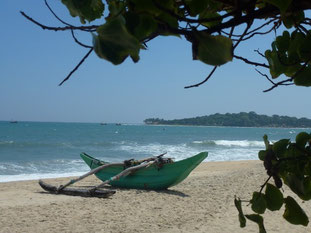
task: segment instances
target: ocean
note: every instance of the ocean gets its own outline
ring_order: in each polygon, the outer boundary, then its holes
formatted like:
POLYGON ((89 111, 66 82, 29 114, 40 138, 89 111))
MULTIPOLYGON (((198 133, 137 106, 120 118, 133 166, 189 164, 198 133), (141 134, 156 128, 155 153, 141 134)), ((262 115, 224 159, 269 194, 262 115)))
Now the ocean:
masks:
POLYGON ((80 153, 84 152, 102 160, 110 162, 122 161, 130 158, 139 159, 146 157, 155 156, 167 152, 165 156, 173 158, 177 161, 194 155, 203 151, 208 151, 209 155, 206 161, 258 160, 258 151, 264 149, 263 137, 266 133, 271 141, 276 141, 283 138, 295 139, 296 134, 302 131, 310 132, 310 129, 266 128, 213 127, 171 126, 164 126, 125 124, 120 125, 112 124, 102 125, 98 123, 60 123, 26 122, 11 123, 2 121, 0 125, 0 182, 74 176, 81 175, 89 170, 87 166, 80 158, 80 153))

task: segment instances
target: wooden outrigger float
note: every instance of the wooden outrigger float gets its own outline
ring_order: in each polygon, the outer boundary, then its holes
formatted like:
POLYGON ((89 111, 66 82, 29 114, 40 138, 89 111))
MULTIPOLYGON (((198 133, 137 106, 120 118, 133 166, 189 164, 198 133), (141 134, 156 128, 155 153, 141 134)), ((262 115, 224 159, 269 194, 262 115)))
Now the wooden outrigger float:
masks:
POLYGON ((95 190, 92 192, 88 189, 67 188, 60 190, 55 186, 53 186, 44 182, 41 180, 39 180, 39 185, 46 191, 53 194, 61 194, 75 196, 89 197, 93 197, 106 198, 112 196, 117 191, 111 190, 105 190, 99 189, 95 190))

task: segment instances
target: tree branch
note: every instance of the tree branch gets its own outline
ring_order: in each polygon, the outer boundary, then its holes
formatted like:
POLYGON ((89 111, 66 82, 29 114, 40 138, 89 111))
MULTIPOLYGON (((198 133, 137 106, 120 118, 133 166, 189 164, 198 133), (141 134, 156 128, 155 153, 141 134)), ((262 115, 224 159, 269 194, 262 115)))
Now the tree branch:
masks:
POLYGON ((208 81, 208 80, 213 74, 217 68, 217 66, 214 66, 214 67, 210 73, 207 77, 206 79, 199 83, 192 85, 184 87, 186 89, 196 87, 198 87, 203 84, 207 81, 208 81))
POLYGON ((270 33, 272 31, 277 29, 280 25, 279 23, 277 24, 275 24, 272 28, 265 32, 255 32, 252 34, 244 38, 243 41, 246 40, 250 39, 251 38, 256 35, 264 35, 270 33))
POLYGON ((68 23, 67 23, 61 19, 61 18, 56 15, 56 14, 49 5, 47 1, 48 0, 45 0, 45 4, 49 10, 54 16, 55 18, 65 25, 72 27, 74 27, 74 26, 68 23))
POLYGON ((252 65, 259 66, 266 68, 269 68, 269 66, 264 63, 259 63, 251 61, 250 61, 247 59, 243 57, 237 55, 233 55, 233 57, 243 61, 248 64, 252 65))
POLYGON ((67 76, 59 85, 60 86, 69 79, 74 72, 83 64, 85 60, 90 54, 93 50, 93 48, 91 48, 88 52, 82 59, 78 64, 67 76))
POLYGON ((221 16, 215 17, 206 18, 200 19, 195 19, 183 17, 168 9, 162 6, 156 1, 152 1, 155 6, 159 9, 167 13, 178 20, 181 21, 189 23, 197 23, 201 24, 201 23, 218 21, 233 15, 237 12, 236 11, 232 11, 228 13, 221 16))
POLYGON ((255 69, 259 74, 265 77, 268 81, 274 85, 276 84, 267 76, 269 75, 264 74, 258 70, 256 69, 255 69))
POLYGON ((253 50, 256 52, 261 56, 266 59, 265 55, 260 52, 258 48, 257 50, 253 50))
MULTIPOLYGON (((45 0, 45 4, 51 13, 52 13, 55 18, 65 25, 72 27, 76 27, 64 21, 59 17, 56 14, 52 9, 48 3, 47 0, 45 0)), ((92 46, 89 46, 82 43, 77 39, 74 33, 74 31, 75 30, 71 29, 71 33, 73 38, 76 43, 83 47, 88 48, 92 48, 92 46)), ((91 30, 84 30, 89 32, 91 30)))
MULTIPOLYGON (((245 34, 246 36, 251 34, 252 33, 256 32, 262 28, 268 25, 272 22, 276 20, 277 19, 273 19, 269 21, 254 29, 250 31, 249 31, 245 34)), ((228 36, 229 36, 229 33, 222 30, 221 32, 228 36)), ((242 35, 232 34, 232 37, 239 37, 242 35)))
POLYGON ((279 12, 279 9, 271 5, 269 5, 265 7, 242 16, 238 18, 235 17, 228 21, 215 26, 205 30, 202 30, 210 34, 214 33, 215 32, 220 31, 223 29, 230 28, 230 27, 239 25, 245 23, 252 21, 250 20, 259 19, 265 17, 273 13, 276 14, 280 13, 279 12))
POLYGON ((251 26, 253 22, 252 20, 248 22, 246 27, 244 31, 238 40, 233 47, 233 52, 235 49, 243 39, 243 37, 244 37, 251 26))
POLYGON ((74 33, 74 30, 71 30, 71 33, 73 38, 76 43, 83 47, 88 48, 93 48, 93 46, 86 45, 80 42, 76 37, 74 33))
MULTIPOLYGON (((268 92, 272 90, 278 86, 282 85, 285 86, 294 85, 294 83, 289 83, 287 82, 292 82, 299 73, 303 71, 308 64, 310 62, 311 58, 310 59, 306 61, 294 75, 290 78, 286 80, 281 81, 277 83, 275 83, 270 80, 274 85, 270 88, 266 90, 262 91, 264 92, 268 92)), ((267 75, 265 75, 263 76, 267 77, 267 75)), ((259 71, 258 72, 261 74, 259 71)))
POLYGON ((77 26, 79 27, 74 26, 58 27, 52 27, 44 25, 38 22, 27 15, 22 11, 19 12, 26 18, 26 19, 39 26, 43 29, 57 31, 75 30, 79 30, 86 31, 84 30, 94 31, 99 27, 98 25, 82 26, 77 26))
POLYGON ((306 33, 304 34, 309 34, 310 36, 310 33, 304 26, 300 25, 296 26, 301 29, 306 33))
POLYGON ((268 76, 268 75, 261 73, 259 70, 255 69, 258 73, 265 77, 269 82, 273 84, 273 86, 268 89, 267 89, 262 92, 268 92, 281 85, 286 86, 293 85, 293 83, 289 83, 287 82, 292 82, 292 80, 294 79, 290 78, 286 80, 281 81, 277 83, 273 82, 268 76))
POLYGON ((268 25, 272 22, 278 19, 276 18, 277 19, 273 19, 269 21, 254 29, 248 32, 246 35, 249 35, 255 32, 256 32, 264 27, 268 25))
POLYGON ((267 89, 262 92, 268 92, 281 85, 285 86, 292 85, 293 85, 293 83, 289 83, 287 82, 292 82, 292 78, 290 78, 286 80, 281 81, 277 83, 273 82, 268 76, 268 75, 261 73, 259 70, 255 69, 258 73, 266 78, 269 82, 273 84, 273 86, 268 89, 267 89))
POLYGON ((262 192, 264 188, 267 184, 271 178, 273 176, 270 175, 264 183, 265 184, 261 185, 261 189, 260 189, 259 193, 263 193, 262 192))
POLYGON ((288 78, 290 79, 284 80, 274 84, 271 88, 265 90, 262 92, 268 92, 281 85, 285 86, 294 85, 294 83, 286 83, 288 82, 292 82, 292 78, 288 78))

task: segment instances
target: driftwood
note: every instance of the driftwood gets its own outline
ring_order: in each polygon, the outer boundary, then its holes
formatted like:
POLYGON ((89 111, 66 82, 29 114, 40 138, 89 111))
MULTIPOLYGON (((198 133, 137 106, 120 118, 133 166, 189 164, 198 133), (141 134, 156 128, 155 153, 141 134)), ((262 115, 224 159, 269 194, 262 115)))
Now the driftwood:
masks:
POLYGON ((45 190, 51 193, 56 194, 60 194, 76 196, 89 197, 107 198, 108 197, 113 195, 117 191, 111 190, 103 190, 99 189, 93 190, 87 189, 67 188, 63 188, 63 189, 59 191, 57 187, 55 186, 50 185, 46 183, 41 180, 39 180, 39 185, 45 190))

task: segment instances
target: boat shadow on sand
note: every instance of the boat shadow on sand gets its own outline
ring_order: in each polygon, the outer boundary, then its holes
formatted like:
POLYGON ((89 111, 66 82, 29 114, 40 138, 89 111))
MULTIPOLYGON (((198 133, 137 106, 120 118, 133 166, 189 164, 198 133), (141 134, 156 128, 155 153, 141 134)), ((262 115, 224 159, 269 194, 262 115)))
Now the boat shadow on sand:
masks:
POLYGON ((167 189, 168 190, 137 190, 137 193, 142 192, 151 192, 151 191, 163 194, 173 195, 181 197, 190 197, 190 196, 180 191, 167 189))
MULTIPOLYGON (((138 189, 122 188, 118 187, 118 188, 111 186, 105 186, 105 189, 115 190, 116 192, 121 191, 119 192, 126 191, 131 191, 135 190, 137 194, 149 192, 154 192, 162 194, 173 195, 181 197, 190 197, 189 195, 177 190, 167 189, 160 190, 146 189, 138 189)), ((78 186, 76 187, 85 188, 91 188, 95 186, 78 186)))
MULTIPOLYGON (((136 192, 136 194, 152 192, 155 192, 161 194, 173 195, 181 197, 190 197, 189 195, 177 190, 169 189, 158 190, 146 189, 136 189, 120 188, 116 188, 112 186, 107 186, 104 188, 109 189, 116 190, 117 192, 120 191, 131 191, 135 190, 136 192)), ((82 188, 82 187, 86 188, 90 188, 93 186, 78 186, 82 188)))
MULTIPOLYGON (((155 190, 137 189, 120 188, 116 188, 112 186, 105 186, 104 189, 111 190, 115 190, 116 192, 129 191, 136 191, 136 194, 146 193, 151 192, 155 192, 161 194, 172 195, 182 197, 190 197, 189 195, 177 190, 168 189, 160 190, 155 190)), ((89 189, 94 188, 94 186, 80 185, 78 186, 74 186, 74 188, 87 189, 85 190, 89 189)), ((37 193, 54 194, 47 192, 41 191, 37 193)))

